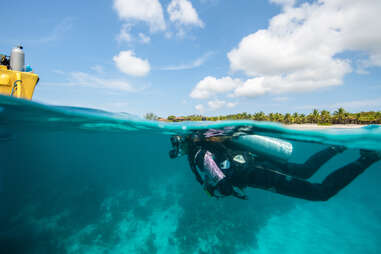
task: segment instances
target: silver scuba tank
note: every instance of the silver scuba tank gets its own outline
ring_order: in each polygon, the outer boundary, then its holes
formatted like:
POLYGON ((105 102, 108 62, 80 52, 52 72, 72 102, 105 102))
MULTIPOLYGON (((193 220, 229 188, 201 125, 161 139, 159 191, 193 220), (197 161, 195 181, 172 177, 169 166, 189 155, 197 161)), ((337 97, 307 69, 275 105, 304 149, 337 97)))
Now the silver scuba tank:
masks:
POLYGON ((269 158, 274 159, 285 162, 292 156, 293 148, 292 144, 286 141, 279 139, 265 136, 255 135, 244 135, 236 137, 232 140, 234 144, 238 145, 241 149, 253 152, 253 153, 261 155, 269 158))
POLYGON ((25 61, 25 57, 23 49, 24 48, 20 45, 19 45, 12 49, 10 59, 10 67, 12 70, 19 71, 23 71, 24 69, 25 61))

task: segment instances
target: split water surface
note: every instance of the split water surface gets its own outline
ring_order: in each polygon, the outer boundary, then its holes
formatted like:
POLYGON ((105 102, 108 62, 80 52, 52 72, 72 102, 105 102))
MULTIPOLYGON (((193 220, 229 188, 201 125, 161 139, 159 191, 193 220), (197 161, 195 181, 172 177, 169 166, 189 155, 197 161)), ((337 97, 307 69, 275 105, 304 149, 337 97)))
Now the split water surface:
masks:
POLYGON ((250 200, 246 201, 230 197, 218 200, 207 196, 195 179, 185 157, 174 160, 169 159, 170 135, 190 133, 196 131, 212 131, 232 136, 236 132, 280 138, 292 143, 294 150, 291 161, 302 162, 312 154, 330 145, 345 145, 348 149, 328 162, 310 181, 318 182, 335 169, 358 158, 360 149, 381 150, 381 128, 375 125, 357 129, 303 130, 293 130, 277 124, 250 121, 170 123, 147 121, 125 113, 116 114, 92 109, 47 106, 27 101, 0 96, 0 253, 185 253, 336 253, 381 253, 381 162, 374 164, 335 197, 326 202, 313 202, 296 199, 257 189, 246 190, 250 200))

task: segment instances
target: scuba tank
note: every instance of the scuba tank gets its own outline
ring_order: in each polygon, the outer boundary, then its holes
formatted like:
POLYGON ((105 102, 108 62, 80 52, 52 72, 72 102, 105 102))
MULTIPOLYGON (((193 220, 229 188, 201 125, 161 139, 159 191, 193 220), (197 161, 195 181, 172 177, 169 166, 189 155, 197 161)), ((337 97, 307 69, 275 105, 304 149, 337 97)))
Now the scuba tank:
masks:
POLYGON ((261 155, 270 159, 274 159, 282 162, 286 161, 290 158, 292 154, 293 148, 292 144, 286 141, 280 139, 269 137, 257 135, 242 135, 233 138, 231 142, 238 148, 244 150, 251 152, 255 154, 261 155))
POLYGON ((18 71, 23 71, 24 69, 25 61, 25 57, 23 49, 24 48, 20 45, 19 45, 12 49, 10 59, 10 66, 11 70, 18 71))

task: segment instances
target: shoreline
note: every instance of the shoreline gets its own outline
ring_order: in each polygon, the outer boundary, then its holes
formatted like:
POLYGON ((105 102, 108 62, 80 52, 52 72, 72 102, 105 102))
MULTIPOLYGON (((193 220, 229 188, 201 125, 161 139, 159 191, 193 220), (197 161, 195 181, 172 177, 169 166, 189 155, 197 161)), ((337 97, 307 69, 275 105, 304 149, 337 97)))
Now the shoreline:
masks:
MULTIPOLYGON (((288 128, 295 129, 313 130, 311 129, 351 129, 360 128, 368 125, 354 124, 339 124, 327 125, 309 124, 292 124, 288 125, 284 124, 282 125, 288 128)), ((381 125, 377 124, 375 124, 380 126, 381 126, 381 125)))

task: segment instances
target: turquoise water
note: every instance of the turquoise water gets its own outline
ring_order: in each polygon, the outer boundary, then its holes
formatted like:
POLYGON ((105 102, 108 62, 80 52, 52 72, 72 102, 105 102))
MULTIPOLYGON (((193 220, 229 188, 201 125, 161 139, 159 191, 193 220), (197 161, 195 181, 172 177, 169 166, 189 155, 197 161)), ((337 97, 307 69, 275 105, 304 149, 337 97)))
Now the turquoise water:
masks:
POLYGON ((374 126, 359 129, 312 131, 291 130, 276 124, 250 121, 230 122, 210 122, 169 124, 147 121, 125 113, 116 114, 92 109, 48 106, 7 97, 0 97, 0 226, 0 253, 220 253, 381 253, 381 192, 380 188, 381 162, 374 164, 336 196, 326 202, 313 202, 296 199, 257 189, 248 189, 249 200, 245 201, 229 197, 218 200, 208 197, 196 181, 189 168, 186 158, 170 160, 168 154, 170 134, 212 130, 229 136, 235 131, 258 134, 286 139, 294 144, 294 152, 291 161, 302 162, 310 155, 331 144, 348 146, 348 150, 328 162, 311 180, 319 182, 331 171, 357 158, 359 149, 381 149, 381 128, 374 126))

